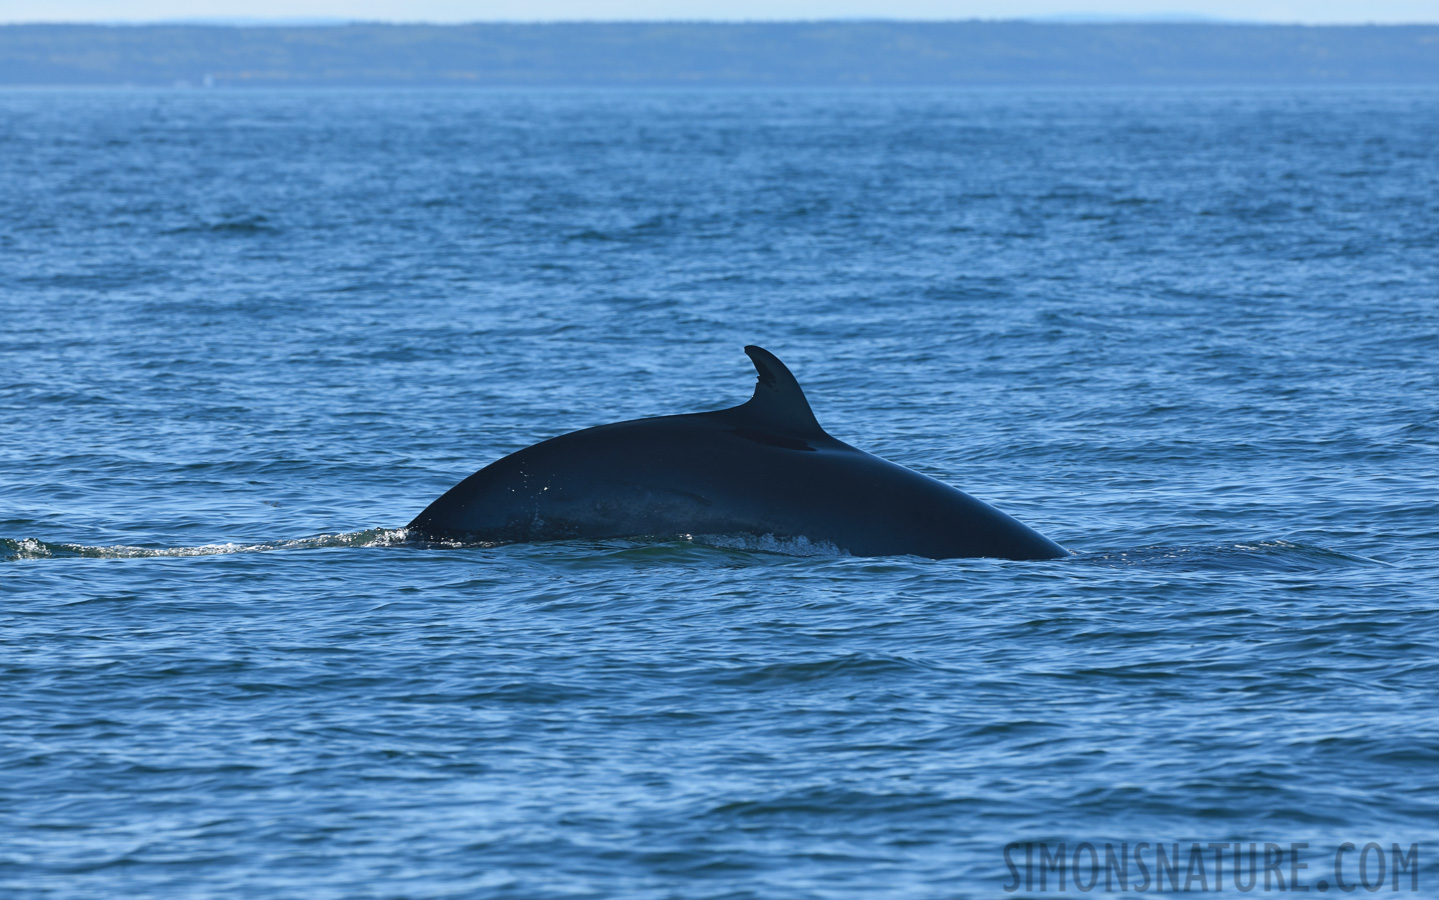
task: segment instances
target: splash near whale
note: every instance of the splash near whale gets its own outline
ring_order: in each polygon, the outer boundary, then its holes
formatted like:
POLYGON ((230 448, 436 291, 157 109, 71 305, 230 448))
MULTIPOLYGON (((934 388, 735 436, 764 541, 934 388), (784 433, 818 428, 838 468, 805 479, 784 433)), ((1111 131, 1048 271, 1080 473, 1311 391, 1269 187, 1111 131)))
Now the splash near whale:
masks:
POLYGON ((649 418, 598 426, 552 438, 511 454, 474 473, 433 502, 408 525, 411 536, 423 539, 500 543, 632 537, 668 538, 683 535, 748 535, 826 544, 856 556, 910 555, 933 558, 986 557, 1020 560, 1061 558, 1070 552, 994 507, 944 483, 851 446, 828 435, 818 423, 797 380, 779 359, 761 347, 747 346, 759 378, 752 398, 741 406, 710 412, 649 418))

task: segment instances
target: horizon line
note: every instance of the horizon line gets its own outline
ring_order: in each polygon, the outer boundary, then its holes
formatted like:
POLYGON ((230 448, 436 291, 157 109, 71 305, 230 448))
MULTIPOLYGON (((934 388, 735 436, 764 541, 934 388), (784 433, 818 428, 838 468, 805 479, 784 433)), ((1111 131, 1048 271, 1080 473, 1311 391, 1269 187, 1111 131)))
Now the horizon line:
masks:
POLYGON ((364 25, 451 27, 481 25, 741 25, 1025 23, 1057 25, 1211 25, 1262 27, 1403 27, 1439 25, 1439 21, 1321 21, 1239 19, 1177 14, 1172 15, 1136 16, 1096 14, 1060 14, 1041 16, 939 18, 861 17, 746 19, 695 18, 539 19, 413 20, 298 16, 294 17, 193 17, 150 19, 0 20, 0 27, 35 26, 147 27, 176 26, 230 28, 324 28, 364 25))

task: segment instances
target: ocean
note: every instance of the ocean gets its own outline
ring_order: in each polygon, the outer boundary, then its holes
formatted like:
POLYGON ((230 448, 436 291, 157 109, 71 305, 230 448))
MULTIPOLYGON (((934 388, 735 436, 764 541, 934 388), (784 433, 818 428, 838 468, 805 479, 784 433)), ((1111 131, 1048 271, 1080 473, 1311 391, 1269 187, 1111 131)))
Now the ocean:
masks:
POLYGON ((1439 895, 1439 89, 1273 89, 873 91, 0 91, 0 894, 8 898, 955 898, 1164 891, 1239 896, 1305 889, 1439 895), (743 345, 761 344, 789 364, 831 435, 981 497, 1075 552, 1062 561, 854 557, 784 540, 614 540, 462 547, 408 541, 403 525, 454 483, 508 452, 589 425, 741 404, 755 383, 743 345))

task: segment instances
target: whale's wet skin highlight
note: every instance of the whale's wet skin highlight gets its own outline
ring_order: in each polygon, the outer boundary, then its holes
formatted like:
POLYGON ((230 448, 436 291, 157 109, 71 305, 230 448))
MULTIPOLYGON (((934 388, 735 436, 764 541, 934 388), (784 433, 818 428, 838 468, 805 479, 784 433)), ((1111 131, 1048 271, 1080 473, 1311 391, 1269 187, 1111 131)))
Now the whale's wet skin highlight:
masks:
POLYGON ((9 897, 984 897, 1005 895, 1007 842, 1309 843, 1312 890, 1343 842, 1422 845, 1417 896, 1439 896, 1432 857, 1439 811, 1436 473, 1439 469, 1439 92, 1377 91, 838 93, 0 93, 0 722, 0 894, 9 897), (741 405, 755 382, 743 345, 774 349, 798 375, 825 433, 989 502, 1076 554, 1056 560, 865 558, 781 536, 464 545, 413 541, 402 526, 486 462, 591 425, 741 405))

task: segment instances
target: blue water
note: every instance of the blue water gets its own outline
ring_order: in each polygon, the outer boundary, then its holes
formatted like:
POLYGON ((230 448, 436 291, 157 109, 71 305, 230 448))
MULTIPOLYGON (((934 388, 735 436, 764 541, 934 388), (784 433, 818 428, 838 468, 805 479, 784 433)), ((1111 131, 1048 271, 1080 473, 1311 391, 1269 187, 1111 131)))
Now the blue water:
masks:
POLYGON ((1439 888, 1439 91, 596 92, 0 92, 0 894, 6 897, 943 898, 1009 896, 1008 842, 1310 842, 1312 885, 1342 842, 1421 845, 1420 897, 1439 888), (592 542, 459 548, 407 543, 401 526, 452 484, 506 452, 587 425, 739 404, 754 385, 744 343, 762 344, 790 364, 830 434, 985 498, 1078 554, 1049 562, 849 558, 770 543, 592 542))

